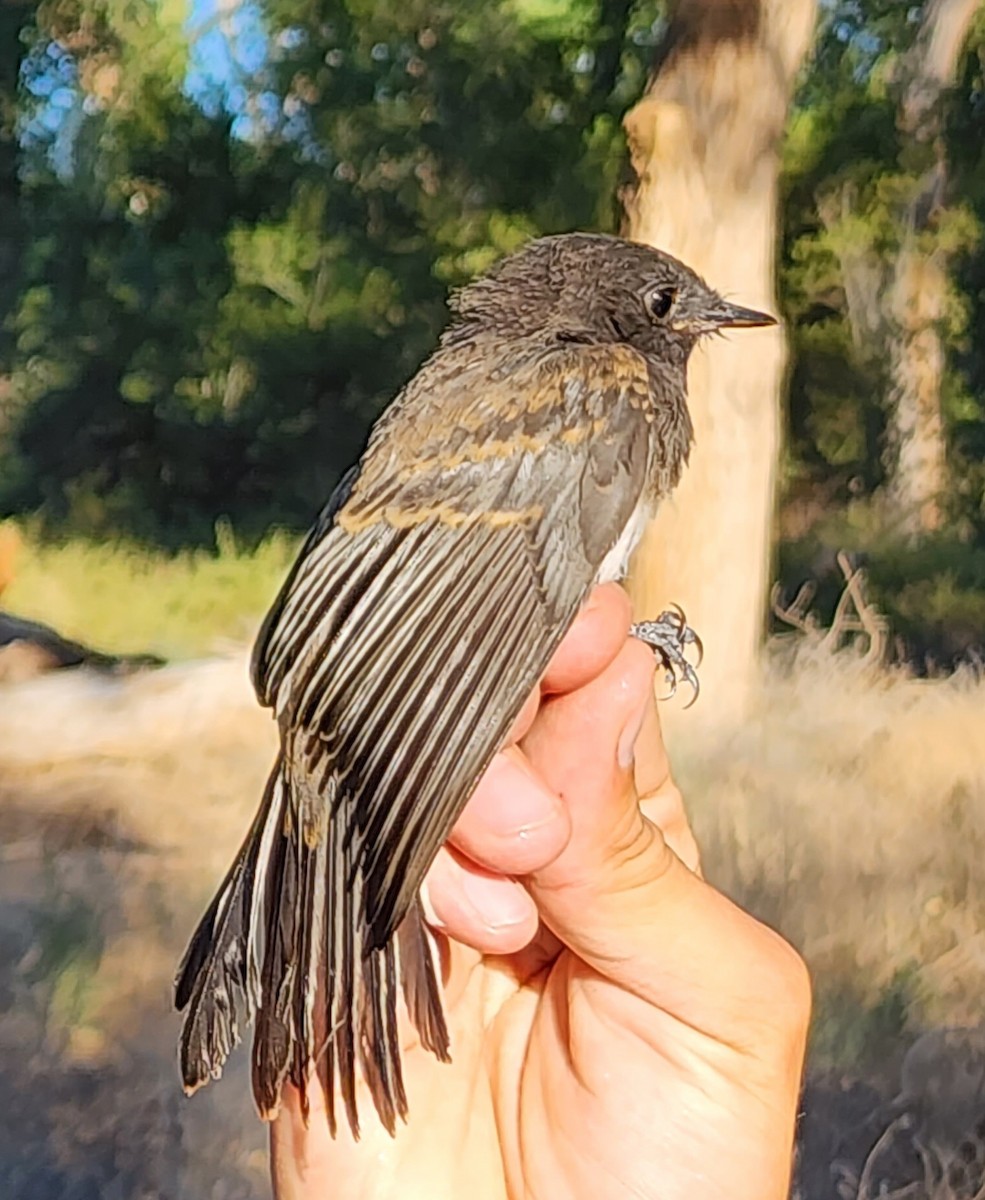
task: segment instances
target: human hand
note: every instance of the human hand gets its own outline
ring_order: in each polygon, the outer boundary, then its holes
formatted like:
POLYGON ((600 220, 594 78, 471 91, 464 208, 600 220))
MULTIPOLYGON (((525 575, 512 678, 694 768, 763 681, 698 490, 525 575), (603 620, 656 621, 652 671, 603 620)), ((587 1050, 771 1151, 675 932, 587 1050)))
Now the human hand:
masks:
POLYGON ((445 1003, 453 1063, 441 1064, 406 1030, 403 1056, 410 1115, 393 1140, 372 1117, 368 1092, 360 1095, 367 1117, 358 1143, 343 1125, 333 1142, 314 1079, 308 1125, 291 1088, 272 1130, 272 1167, 277 1200, 390 1200, 619 1200, 623 1198, 773 1200, 786 1197, 809 1006, 809 987, 802 961, 780 937, 732 904, 700 878, 697 850, 663 750, 653 690, 654 654, 629 636, 630 608, 622 589, 608 585, 596 589, 515 725, 510 746, 497 756, 427 877, 428 904, 444 944, 445 1003))

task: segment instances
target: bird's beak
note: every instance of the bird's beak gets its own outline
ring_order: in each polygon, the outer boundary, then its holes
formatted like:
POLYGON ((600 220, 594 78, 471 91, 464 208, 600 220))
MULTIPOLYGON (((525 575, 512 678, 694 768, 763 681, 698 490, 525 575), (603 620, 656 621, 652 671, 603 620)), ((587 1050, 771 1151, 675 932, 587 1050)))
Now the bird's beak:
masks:
POLYGON ((709 315, 712 322, 716 328, 738 328, 772 326, 778 323, 774 317, 768 314, 736 305, 722 300, 709 315))

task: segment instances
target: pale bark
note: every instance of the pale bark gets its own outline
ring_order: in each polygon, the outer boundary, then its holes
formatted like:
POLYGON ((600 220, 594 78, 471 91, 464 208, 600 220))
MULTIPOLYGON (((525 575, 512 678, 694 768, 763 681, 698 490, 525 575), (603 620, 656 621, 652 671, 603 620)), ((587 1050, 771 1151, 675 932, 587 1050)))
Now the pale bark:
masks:
POLYGON ((906 141, 932 147, 933 161, 918 182, 902 219, 902 243, 886 295, 886 316, 889 339, 890 386, 887 401, 888 467, 890 512, 895 527, 912 538, 940 528, 943 518, 941 502, 947 483, 946 438, 941 406, 941 395, 946 361, 941 329, 947 302, 947 256, 921 236, 931 229, 946 200, 948 171, 943 136, 941 98, 954 82, 962 48, 981 0, 933 0, 925 6, 923 21, 913 47, 902 63, 898 128, 906 141))
MULTIPOLYGON (((661 60, 646 95, 624 120, 638 183, 626 203, 628 235, 680 256, 723 293, 743 304, 776 312, 774 283, 775 219, 779 144, 797 72, 811 39, 816 15, 816 0, 677 0, 661 60)), ((688 721, 741 719, 751 695, 765 618, 779 428, 779 396, 785 364, 785 340, 780 330, 740 330, 695 352, 690 375, 690 402, 697 442, 683 482, 649 530, 635 561, 632 588, 637 613, 648 616, 677 601, 704 640, 703 693, 688 721)))
POLYGON ((917 247, 915 232, 909 229, 899 252, 888 294, 890 384, 887 399, 888 519, 893 530, 913 539, 939 529, 943 522, 942 500, 947 484, 946 437, 941 402, 946 360, 940 327, 947 295, 948 279, 943 264, 917 247))
POLYGON ((887 282, 887 265, 884 255, 880 254, 854 218, 857 207, 858 188, 854 182, 848 180, 817 196, 818 214, 827 232, 829 244, 837 257, 854 349, 859 356, 866 358, 882 354, 885 338, 884 294, 887 282))

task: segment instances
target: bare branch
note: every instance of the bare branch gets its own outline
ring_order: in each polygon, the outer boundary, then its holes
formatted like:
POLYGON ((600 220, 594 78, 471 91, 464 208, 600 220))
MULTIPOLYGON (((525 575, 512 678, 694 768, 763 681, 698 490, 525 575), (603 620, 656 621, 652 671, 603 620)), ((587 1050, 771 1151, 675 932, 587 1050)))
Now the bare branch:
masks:
POLYGON ((845 551, 838 551, 837 560, 845 581, 845 587, 838 604, 829 637, 834 637, 833 648, 837 648, 838 640, 846 634, 862 633, 868 638, 869 644, 863 659, 864 665, 875 665, 883 660, 888 640, 888 622, 871 604, 864 595, 864 574, 860 568, 854 568, 845 551), (854 615, 849 609, 854 608, 854 615))
POLYGON ((790 604, 784 606, 780 586, 775 584, 771 592, 771 610, 779 620, 802 633, 815 644, 833 654, 846 642, 863 635, 868 641, 862 660, 864 666, 875 666, 883 661, 889 640, 887 621, 867 599, 864 590, 864 572, 859 568, 854 568, 845 551, 839 551, 837 560, 844 579, 844 586, 838 600, 830 627, 824 632, 816 615, 809 610, 818 589, 813 580, 803 584, 790 604))
POLYGON ((810 613, 809 609, 816 594, 817 586, 813 581, 807 581, 801 586, 790 606, 784 606, 781 602, 782 591, 779 584, 775 584, 771 590, 771 608, 778 619, 807 635, 816 634, 820 626, 816 616, 810 613))
POLYGON ((877 1162, 886 1149, 891 1145, 897 1134, 910 1128, 912 1121, 910 1114, 904 1113, 887 1126, 868 1154, 861 1173, 856 1200, 903 1200, 903 1193, 895 1192, 888 1195, 882 1192, 874 1193, 872 1190, 877 1162))

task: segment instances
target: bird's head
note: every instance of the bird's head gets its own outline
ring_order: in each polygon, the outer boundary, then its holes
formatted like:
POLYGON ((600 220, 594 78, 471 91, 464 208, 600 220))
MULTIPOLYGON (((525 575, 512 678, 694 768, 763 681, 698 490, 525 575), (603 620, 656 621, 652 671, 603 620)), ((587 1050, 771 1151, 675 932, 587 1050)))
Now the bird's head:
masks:
POLYGON ((543 333, 568 342, 623 343, 662 363, 683 365, 700 337, 729 328, 775 325, 774 317, 727 301, 686 265, 667 254, 641 244, 606 235, 574 233, 540 238, 495 266, 487 275, 456 294, 451 304, 461 323, 519 336, 543 333))

